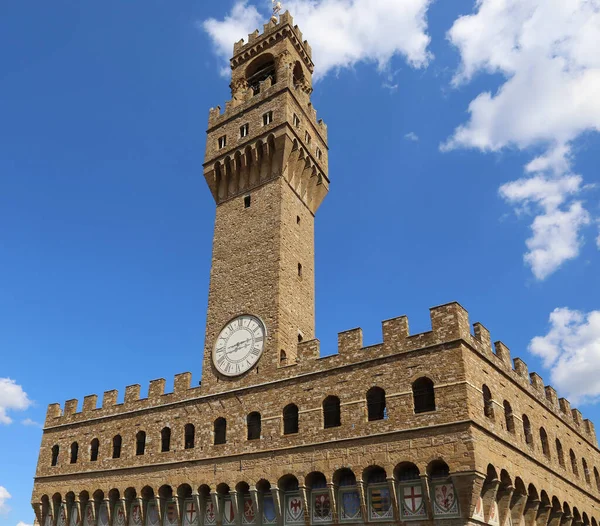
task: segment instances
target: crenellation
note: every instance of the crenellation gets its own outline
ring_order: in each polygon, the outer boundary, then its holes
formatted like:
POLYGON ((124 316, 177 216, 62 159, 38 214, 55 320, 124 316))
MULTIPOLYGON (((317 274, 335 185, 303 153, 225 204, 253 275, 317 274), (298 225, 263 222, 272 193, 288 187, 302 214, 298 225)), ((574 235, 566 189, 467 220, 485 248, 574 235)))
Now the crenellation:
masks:
POLYGON ((258 29, 257 29, 252 33, 248 34, 248 44, 246 45, 251 45, 255 43, 258 39, 260 35, 260 33, 258 29))
POLYGON ((559 401, 559 406, 561 411, 568 420, 572 419, 572 415, 571 411, 572 411, 570 403, 568 400, 564 398, 560 398, 559 401))
POLYGON ((72 399, 65 402, 63 415, 65 416, 69 416, 73 415, 77 413, 78 405, 78 400, 76 399, 72 399))
POLYGON ((530 378, 527 364, 520 358, 516 357, 513 362, 514 364, 514 369, 518 376, 526 380, 529 384, 531 380, 530 378))
POLYGON ((56 403, 53 403, 48 405, 45 422, 46 422, 46 426, 47 425, 53 420, 58 418, 62 416, 62 410, 60 404, 56 403))
POLYGON ((502 341, 498 341, 494 343, 495 354, 507 369, 512 370, 512 363, 510 350, 502 341))
POLYGON ((572 415, 574 424, 578 427, 581 427, 583 424, 583 417, 581 412, 577 409, 572 409, 572 415))
POLYGON ((597 438, 595 430, 595 427, 592 421, 588 419, 584 419, 584 427, 588 434, 590 438, 596 447, 598 446, 597 438))
POLYGON ((469 318, 466 310, 457 302, 453 302, 448 304, 434 307, 430 309, 430 314, 432 330, 437 341, 449 341, 459 339, 470 341, 471 337, 469 318))
POLYGON ((530 374, 531 384, 535 391, 544 395, 545 398, 545 388, 544 381, 540 375, 534 372, 530 374))
POLYGON ((83 407, 82 411, 85 413, 93 411, 97 409, 97 402, 98 396, 94 394, 95 395, 89 395, 84 397, 83 407))
POLYGON ((361 327, 338 333, 338 354, 341 356, 359 351, 363 348, 363 333, 361 327))
POLYGON ((165 379, 160 379, 152 380, 149 385, 148 395, 148 399, 153 400, 158 399, 165 394, 165 387, 166 383, 165 379))
POLYGON ((493 354, 493 349, 491 339, 491 335, 488 329, 480 323, 476 321, 473 326, 474 337, 478 340, 482 347, 481 348, 484 354, 490 355, 493 354))
MULTIPOLYGON (((299 41, 303 42, 303 34, 298 25, 294 25, 293 27, 297 37, 299 41)), ((305 40, 304 42, 306 42, 305 40)))
POLYGON ((548 385, 549 386, 545 386, 545 395, 547 400, 551 405, 554 410, 557 411, 560 409, 559 406, 558 398, 556 390, 553 387, 548 385))
POLYGON ((102 409, 107 409, 113 407, 117 405, 118 395, 118 390, 111 390, 104 392, 103 396, 102 405, 102 409))
POLYGON ((320 359, 320 342, 317 338, 312 340, 304 341, 298 344, 297 353, 298 363, 311 362, 320 359))
POLYGON ((140 401, 140 393, 141 387, 139 384, 135 384, 126 387, 125 392, 125 397, 124 401, 126 405, 130 403, 140 401))
POLYGON ((174 389, 173 391, 176 396, 183 395, 191 388, 192 374, 191 372, 186 372, 175 375, 174 384, 174 389))
POLYGON ((403 349, 406 344, 406 339, 410 336, 408 316, 402 316, 386 320, 382 322, 382 328, 383 342, 384 346, 392 349, 403 349))

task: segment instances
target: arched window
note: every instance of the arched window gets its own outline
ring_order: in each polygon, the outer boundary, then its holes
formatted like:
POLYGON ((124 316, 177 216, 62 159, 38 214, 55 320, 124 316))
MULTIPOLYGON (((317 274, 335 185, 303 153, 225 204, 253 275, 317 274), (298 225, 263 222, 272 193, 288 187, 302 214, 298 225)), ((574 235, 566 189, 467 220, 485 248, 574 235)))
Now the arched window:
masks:
POLYGON ((296 63, 293 70, 293 77, 294 87, 301 87, 304 81, 305 77, 304 72, 302 66, 300 62, 296 62, 296 63))
POLYGON ((166 452, 170 451, 171 433, 171 429, 168 427, 166 427, 161 430, 161 452, 166 452))
POLYGON ((139 431, 136 435, 136 455, 140 456, 145 454, 146 438, 146 433, 143 431, 139 431))
POLYGON ((544 428, 540 428, 540 439, 541 441, 543 454, 548 458, 550 458, 551 457, 550 450, 547 433, 546 432, 544 428))
POLYGON ((255 440, 260 439, 261 435, 261 417, 260 413, 256 412, 251 412, 247 417, 247 440, 255 440))
POLYGON ((121 435, 115 435, 113 439, 112 459, 116 459, 120 458, 121 454, 122 443, 122 439, 121 435))
POLYGON ((246 70, 246 78, 248 85, 253 91, 254 95, 260 93, 260 82, 264 81, 271 77, 272 84, 275 84, 277 80, 276 73, 276 67, 273 55, 265 53, 253 61, 246 70))
POLYGON ((52 448, 52 455, 51 462, 51 466, 57 466, 59 453, 59 447, 58 445, 54 445, 52 448))
POLYGON ((557 437, 556 442, 556 448, 559 465, 564 468, 565 464, 564 453, 562 445, 559 439, 557 437))
POLYGON ((367 401, 368 421, 382 420, 387 417, 385 391, 378 387, 373 387, 368 390, 366 397, 367 401))
POLYGON ((573 450, 571 448, 570 452, 570 456, 572 471, 575 476, 579 476, 577 462, 576 456, 573 450))
POLYGON ((582 467, 586 483, 591 485, 591 479, 589 470, 586 459, 582 457, 582 467))
POLYGON ((430 478, 448 478, 450 473, 449 466, 442 460, 436 460, 431 463, 428 467, 428 473, 430 478))
POLYGON ((95 439, 93 439, 91 443, 90 455, 90 459, 93 463, 94 462, 98 460, 99 450, 99 441, 96 437, 95 439))
POLYGON ((412 385, 412 389, 414 409, 415 414, 433 411, 435 411, 436 407, 434 385, 433 381, 426 376, 415 381, 412 385))
POLYGON ((192 423, 187 423, 184 429, 184 449, 191 449, 195 447, 195 427, 192 423))
POLYGON ((487 418, 494 419, 494 411, 493 400, 491 392, 487 385, 483 385, 482 389, 483 397, 484 409, 484 413, 487 418))
POLYGON ((597 489, 600 491, 600 474, 597 468, 594 468, 594 475, 597 489))
POLYGON ((214 425, 214 445, 226 444, 226 421, 224 417, 220 417, 215 420, 214 425))
POLYGON ((523 415, 522 419, 523 425, 523 430, 526 443, 530 445, 533 445, 533 436, 529 419, 526 415, 523 415))
POLYGON ((287 363, 287 355, 285 351, 286 350, 281 350, 280 353, 280 364, 282 365, 286 365, 287 363))
POLYGON ((299 429, 299 414, 298 407, 294 404, 288 404, 283 410, 283 419, 284 435, 293 434, 298 433, 299 429))
POLYGON ((396 474, 398 481, 403 482, 407 482, 411 481, 420 480, 420 472, 418 468, 415 464, 408 462, 404 462, 398 466, 396 470, 396 474))
POLYGON ((341 426, 340 402, 339 398, 335 396, 329 396, 324 399, 322 406, 323 412, 324 428, 329 428, 341 426))
POLYGON ((507 431, 514 434, 515 432, 515 428, 514 417, 511 405, 506 399, 503 404, 504 406, 504 410, 506 427, 507 431))
POLYGON ((77 462, 78 458, 78 451, 79 447, 77 442, 73 442, 71 446, 70 452, 71 454, 70 458, 70 462, 71 464, 75 464, 77 462))

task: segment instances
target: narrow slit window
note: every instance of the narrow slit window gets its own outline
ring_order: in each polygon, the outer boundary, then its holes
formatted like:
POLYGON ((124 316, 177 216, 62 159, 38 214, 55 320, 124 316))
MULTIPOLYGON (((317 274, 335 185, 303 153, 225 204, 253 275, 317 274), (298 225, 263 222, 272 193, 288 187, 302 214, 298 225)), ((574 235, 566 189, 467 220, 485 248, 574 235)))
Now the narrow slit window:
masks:
POLYGON ((263 114, 263 126, 266 126, 272 124, 273 120, 273 111, 266 112, 268 113, 263 114))
POLYGON ((301 263, 298 263, 298 277, 302 278, 303 272, 303 268, 301 263))
POLYGON ((244 197, 244 208, 249 208, 251 205, 251 196, 249 195, 245 196, 244 197))
POLYGON ((240 137, 243 138, 247 137, 249 133, 249 124, 247 123, 240 127, 240 137))
POLYGON ((227 137, 225 136, 223 136, 218 139, 218 145, 219 149, 222 149, 226 147, 227 143, 227 137))
POLYGON ((307 132, 305 134, 305 141, 308 146, 310 146, 312 141, 311 135, 307 132))
POLYGON ((300 127, 301 122, 299 117, 297 116, 299 115, 294 114, 293 117, 293 124, 296 128, 300 127))
POLYGON ((322 152, 318 147, 316 150, 316 155, 318 160, 321 160, 322 158, 322 152))

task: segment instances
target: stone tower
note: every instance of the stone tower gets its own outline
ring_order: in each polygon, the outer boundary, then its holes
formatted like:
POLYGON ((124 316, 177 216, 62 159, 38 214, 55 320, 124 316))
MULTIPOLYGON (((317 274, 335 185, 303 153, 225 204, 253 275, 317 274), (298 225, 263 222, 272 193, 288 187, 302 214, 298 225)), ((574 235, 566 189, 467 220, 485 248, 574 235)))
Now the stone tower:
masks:
POLYGON ((203 385, 218 390, 264 382, 279 368, 295 363, 298 343, 315 337, 314 292, 314 215, 328 191, 327 127, 317 116, 311 102, 313 65, 310 48, 288 12, 279 19, 273 18, 265 26, 262 35, 257 31, 249 36, 249 41, 236 43, 232 60, 231 98, 222 114, 219 107, 210 111, 204 170, 204 175, 217 205, 215 222, 203 370, 203 385), (260 346, 247 328, 256 329, 256 324, 262 324, 264 329, 256 331, 260 346), (255 344, 255 355, 246 355, 255 344), (237 328, 243 331, 234 335, 237 328))

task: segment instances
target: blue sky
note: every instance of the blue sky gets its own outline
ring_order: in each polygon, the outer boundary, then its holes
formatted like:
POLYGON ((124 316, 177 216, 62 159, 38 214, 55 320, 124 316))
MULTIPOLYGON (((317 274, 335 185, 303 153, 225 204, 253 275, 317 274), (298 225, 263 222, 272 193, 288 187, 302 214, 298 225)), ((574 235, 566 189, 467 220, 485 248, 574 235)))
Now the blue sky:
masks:
MULTIPOLYGON (((496 2, 405 0, 295 0, 287 4, 313 47, 318 79, 312 101, 329 126, 331 192, 316 216, 317 330, 324 353, 335 353, 337 332, 361 325, 367 345, 380 341, 380 321, 407 313, 413 333, 429 330, 428 307, 455 300, 528 364, 599 424, 600 366, 599 192, 600 138, 600 64, 595 47, 600 35, 600 3, 577 0, 569 3, 527 0, 496 2)), ((189 370, 200 380, 214 209, 214 203, 201 174, 208 109, 228 99, 228 80, 222 73, 226 50, 269 17, 269 2, 243 3, 182 0, 172 2, 132 0, 128 2, 4 2, 0 20, 0 525, 33 522, 29 501, 46 405, 140 382, 144 394, 150 379, 165 377, 170 388, 174 374, 189 370)))

